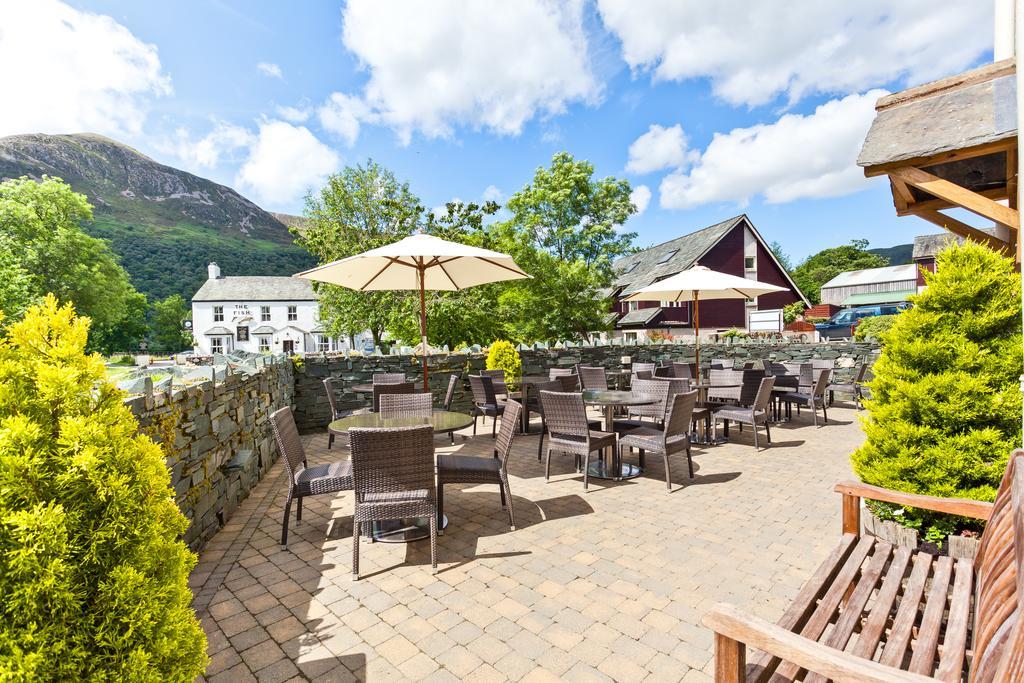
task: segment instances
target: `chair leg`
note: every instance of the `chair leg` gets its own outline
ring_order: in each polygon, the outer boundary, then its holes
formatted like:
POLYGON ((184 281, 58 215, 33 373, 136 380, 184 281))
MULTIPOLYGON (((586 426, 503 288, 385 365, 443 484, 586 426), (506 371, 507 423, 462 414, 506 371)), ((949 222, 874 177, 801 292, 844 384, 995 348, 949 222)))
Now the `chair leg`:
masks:
POLYGON ((291 492, 289 492, 284 509, 282 528, 281 545, 287 548, 288 529, 292 496, 291 492))
POLYGON ((546 482, 549 481, 550 475, 551 446, 549 441, 548 447, 546 451, 545 466, 545 478, 546 482))
POLYGON ((431 551, 431 557, 432 573, 437 574, 437 541, 439 522, 439 517, 435 515, 430 517, 430 529, 431 551))
POLYGON ((583 471, 584 485, 584 489, 586 493, 588 491, 589 477, 589 465, 590 451, 584 455, 583 471))
POLYGON ((451 445, 454 445, 455 441, 454 440, 454 431, 450 431, 449 434, 451 445))
POLYGON ((328 448, 330 450, 333 444, 335 439, 335 435, 333 433, 329 433, 329 437, 328 448))
POLYGON ((296 512, 296 523, 301 522, 302 514, 302 505, 303 497, 298 495, 296 502, 297 507, 296 512))
POLYGON ((692 479, 694 475, 693 468, 691 449, 690 445, 688 443, 686 449, 686 454, 688 463, 689 477, 692 479))
POLYGON ((359 546, 362 529, 362 523, 357 521, 354 523, 353 544, 352 567, 352 580, 354 581, 359 579, 359 546))
POLYGON ((478 415, 474 412, 473 419, 473 435, 475 436, 477 432, 477 423, 478 415))
MULTIPOLYGON (((444 505, 443 488, 443 484, 439 482, 437 486, 436 497, 436 509, 437 519, 442 519, 444 514, 443 509, 444 505)), ((439 529, 439 534, 443 535, 444 531, 443 529, 439 529)))
MULTIPOLYGON (((671 474, 668 454, 667 449, 663 455, 667 490, 667 491, 671 493, 671 474)), ((691 476, 692 479, 692 473, 691 476)))
POLYGON ((538 451, 537 459, 539 463, 542 458, 542 451, 544 435, 546 430, 546 423, 545 419, 543 415, 541 415, 542 422, 541 423, 541 428, 539 436, 538 451))
POLYGON ((645 467, 645 453, 644 449, 639 449, 638 462, 641 469, 645 467))
POLYGON ((824 401, 822 406, 824 422, 827 424, 828 419, 827 416, 827 408, 825 404, 824 405, 824 401))
POLYGON ((724 435, 727 439, 729 435, 729 426, 730 422, 727 418, 723 421, 724 423, 724 435))
POLYGON ((759 446, 758 441, 758 432, 755 423, 752 427, 753 435, 753 439, 755 450, 758 450, 759 446))
POLYGON ((507 503, 504 486, 499 482, 499 491, 501 506, 503 509, 507 507, 507 503))
MULTIPOLYGON (((497 415, 495 415, 492 420, 492 438, 496 438, 497 419, 497 415)), ((495 456, 497 457, 497 455, 495 452, 495 456)))
POLYGON ((769 444, 771 444, 770 426, 768 420, 766 420, 764 426, 765 426, 767 442, 769 444))
POLYGON ((516 530, 514 518, 513 505, 509 483, 506 475, 502 480, 501 484, 509 518, 510 531, 514 531, 516 530))
POLYGON ((816 428, 818 426, 817 413, 817 409, 816 405, 812 402, 810 406, 812 410, 813 424, 816 428))

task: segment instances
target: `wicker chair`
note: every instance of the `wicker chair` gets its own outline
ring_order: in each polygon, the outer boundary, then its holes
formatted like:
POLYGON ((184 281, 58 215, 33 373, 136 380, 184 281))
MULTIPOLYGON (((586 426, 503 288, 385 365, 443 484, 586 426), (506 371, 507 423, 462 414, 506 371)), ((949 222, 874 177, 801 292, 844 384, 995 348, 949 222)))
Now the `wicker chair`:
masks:
POLYGON ((428 517, 430 525, 431 563, 435 573, 437 568, 436 553, 438 522, 436 496, 433 430, 429 425, 390 429, 370 428, 355 428, 349 431, 352 457, 352 477, 355 494, 352 568, 352 580, 359 579, 359 547, 365 524, 376 522, 415 517, 428 517))
POLYGON ((675 377, 673 367, 670 365, 662 365, 657 367, 654 372, 654 377, 669 378, 675 377))
POLYGON ((309 496, 352 490, 353 486, 352 465, 347 461, 339 461, 308 468, 305 452, 294 421, 290 407, 285 407, 273 412, 270 418, 272 428, 288 477, 288 492, 284 510, 282 525, 281 545, 287 547, 289 518, 292 501, 296 499, 296 523, 301 522, 302 506, 302 498, 309 496))
POLYGON ((431 417, 433 409, 433 396, 429 393, 411 393, 409 394, 383 394, 380 398, 380 413, 382 418, 431 417))
MULTIPOLYGON (((534 386, 534 392, 530 395, 536 397, 536 404, 531 400, 531 410, 538 413, 541 417, 541 429, 538 444, 537 459, 539 463, 542 458, 544 438, 547 428, 543 403, 540 399, 541 391, 568 393, 576 393, 575 375, 571 376, 560 376, 556 380, 545 383, 539 383, 534 386)), ((601 430, 602 420, 592 419, 587 422, 592 430, 601 430)))
POLYGON ((684 379, 693 379, 695 375, 695 369, 694 364, 688 363, 674 362, 672 363, 673 375, 674 377, 684 379))
POLYGON ((711 369, 724 370, 734 369, 734 359, 720 359, 711 359, 711 369))
POLYGON ((650 362, 639 362, 635 363, 632 363, 631 369, 633 375, 643 372, 647 372, 651 373, 649 377, 653 377, 657 367, 656 363, 650 362))
POLYGON ((567 376, 575 376, 575 368, 550 368, 548 372, 549 379, 554 379, 558 377, 567 376))
POLYGON ((559 390, 563 392, 575 392, 580 391, 579 382, 579 377, 575 373, 571 374, 558 375, 549 378, 553 381, 557 381, 561 385, 559 390))
POLYGON ((631 386, 631 393, 638 395, 655 399, 655 403, 628 407, 628 419, 613 421, 616 433, 621 433, 644 426, 643 418, 650 418, 656 425, 660 425, 665 418, 667 401, 672 387, 668 381, 653 379, 636 379, 631 386))
POLYGON ((664 430, 660 430, 649 426, 644 426, 625 433, 619 437, 620 456, 623 448, 638 449, 640 464, 643 468, 645 451, 663 454, 667 490, 671 492, 671 472, 668 456, 685 451, 688 463, 689 478, 694 478, 690 442, 688 432, 697 400, 697 392, 693 391, 674 395, 668 404, 664 430))
POLYGON ((402 373, 374 373, 372 376, 372 384, 393 384, 406 382, 406 376, 402 373))
MULTIPOLYGON (((455 392, 461 380, 461 376, 458 372, 454 374, 450 375, 449 382, 442 407, 446 411, 450 411, 454 400, 455 392)), ((454 445, 454 431, 450 431, 448 434, 451 444, 454 445)))
POLYGON ((487 369, 481 371, 480 376, 489 377, 493 380, 494 391, 497 396, 508 397, 509 392, 506 384, 505 369, 499 369, 485 370, 487 369))
POLYGON ((411 382, 400 382, 398 383, 378 383, 372 385, 373 392, 372 405, 372 412, 379 412, 381 395, 390 394, 411 394, 415 392, 415 385, 411 382))
POLYGON ((604 367, 598 367, 578 366, 577 368, 582 390, 606 390, 609 388, 607 374, 604 367))
POLYGON ((477 428, 477 416, 493 417, 492 436, 496 437, 497 419, 506 409, 507 401, 498 401, 492 377, 480 375, 470 375, 469 380, 473 396, 474 408, 472 412, 474 419, 473 432, 476 436, 477 428))
POLYGON ((515 530, 514 514, 507 472, 507 465, 523 408, 520 403, 509 403, 501 418, 501 425, 496 438, 495 458, 491 458, 450 454, 439 454, 437 460, 437 518, 441 520, 443 513, 443 488, 445 484, 463 483, 468 484, 496 484, 499 488, 502 507, 506 508, 508 513, 510 529, 515 530))
MULTIPOLYGON (((362 414, 368 412, 368 408, 364 408, 349 410, 343 410, 338 407, 336 395, 335 387, 341 380, 337 378, 325 378, 323 382, 331 411, 331 421, 337 420, 351 415, 362 414)), ((329 433, 328 450, 332 447, 336 437, 334 433, 329 433)), ((347 439, 343 437, 343 441, 347 443, 347 439)))
POLYGON ((709 373, 709 387, 706 400, 708 404, 734 404, 739 401, 743 382, 743 371, 712 369, 709 373), (733 386, 720 386, 716 388, 715 385, 735 385, 733 386))
POLYGON ((835 392, 850 394, 854 398, 855 405, 858 410, 862 407, 863 395, 863 386, 868 368, 867 363, 860 363, 849 382, 830 383, 826 389, 828 396, 828 402, 831 406, 834 402, 834 396, 835 392))
POLYGON ((588 490, 589 478, 588 472, 590 453, 609 447, 615 448, 616 442, 616 434, 592 430, 586 415, 586 408, 581 394, 542 391, 540 394, 549 436, 547 443, 545 471, 545 480, 549 481, 551 452, 556 450, 574 455, 577 470, 582 466, 584 482, 584 491, 588 490))
POLYGON ((818 407, 822 409, 825 423, 827 423, 827 403, 825 395, 831 374, 831 369, 821 369, 809 392, 805 391, 803 386, 798 392, 791 392, 780 395, 780 400, 786 404, 788 413, 791 413, 791 405, 797 405, 799 414, 800 405, 811 407, 814 426, 818 427, 817 412, 818 407))
POLYGON ((753 438, 755 449, 759 448, 757 427, 762 424, 765 428, 768 445, 771 443, 768 406, 772 399, 772 391, 775 381, 775 377, 762 377, 758 391, 753 403, 750 407, 730 406, 719 409, 712 414, 715 421, 724 420, 724 433, 727 438, 730 421, 739 423, 740 425, 747 424, 751 425, 753 432, 753 438))
POLYGON ((749 406, 753 404, 760 387, 761 381, 766 375, 765 370, 745 369, 743 371, 734 371, 742 375, 742 385, 737 403, 742 406, 749 406))

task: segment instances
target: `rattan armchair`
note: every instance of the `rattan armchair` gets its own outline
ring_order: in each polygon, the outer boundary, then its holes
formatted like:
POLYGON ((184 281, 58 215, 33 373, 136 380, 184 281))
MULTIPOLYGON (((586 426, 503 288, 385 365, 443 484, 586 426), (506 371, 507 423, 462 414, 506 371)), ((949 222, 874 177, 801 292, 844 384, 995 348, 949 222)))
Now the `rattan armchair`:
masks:
POLYGON ((614 421, 615 432, 620 434, 644 426, 643 418, 648 418, 650 422, 659 425, 663 422, 666 412, 666 406, 672 386, 664 380, 638 378, 631 383, 631 393, 653 399, 655 403, 628 407, 628 419, 618 419, 614 421))
POLYGON ((414 383, 410 382, 398 382, 394 383, 377 383, 372 385, 373 394, 372 395, 372 408, 373 412, 379 412, 381 395, 390 394, 411 394, 416 391, 414 383))
POLYGON ((827 423, 827 402, 824 398, 832 370, 825 368, 820 370, 809 393, 802 386, 800 391, 782 394, 779 399, 786 404, 787 412, 791 414, 791 405, 797 405, 799 413, 800 406, 807 406, 812 410, 812 414, 814 426, 818 427, 817 409, 821 407, 825 423, 827 423))
POLYGON ((491 458, 450 454, 439 454, 437 458, 437 518, 441 520, 443 513, 443 488, 445 484, 463 483, 468 484, 498 484, 502 507, 507 508, 510 530, 515 530, 514 514, 507 472, 507 465, 523 409, 521 404, 509 403, 501 418, 501 424, 496 439, 495 457, 491 458))
POLYGON ((614 448, 616 444, 616 434, 592 430, 586 415, 586 408, 581 394, 541 391, 540 395, 548 432, 545 468, 545 480, 549 481, 551 453, 554 450, 574 455, 577 470, 582 467, 584 483, 584 491, 588 490, 590 453, 609 447, 614 448))
MULTIPOLYGON (((544 391, 553 392, 576 393, 575 378, 574 376, 560 376, 555 380, 544 383, 539 383, 534 386, 534 392, 530 395, 535 397, 536 404, 531 399, 531 410, 538 413, 541 417, 541 429, 538 444, 537 459, 539 463, 542 459, 544 436, 547 431, 547 427, 543 403, 540 399, 540 392, 544 391)), ((590 429, 601 430, 601 420, 589 420, 590 429)))
POLYGON ((651 362, 636 362, 631 364, 631 371, 633 375, 644 372, 649 372, 651 377, 653 377, 658 364, 651 362))
MULTIPOLYGON (((443 410, 450 411, 454 400, 455 392, 461 380, 461 376, 459 373, 453 373, 450 377, 443 404, 443 410)), ((451 444, 454 445, 454 431, 450 431, 448 434, 451 444)))
POLYGON ((393 384, 406 382, 406 376, 402 373, 374 373, 372 376, 372 384, 393 384))
POLYGON ((506 382, 505 369, 485 369, 480 372, 481 376, 492 378, 495 395, 507 398, 509 394, 506 382))
POLYGON ((768 408, 773 396, 772 392, 775 381, 775 376, 763 377, 752 405, 748 407, 742 406, 728 406, 713 412, 714 421, 724 421, 724 434, 728 438, 729 422, 752 425, 754 448, 758 449, 758 426, 764 426, 768 445, 771 441, 768 408))
POLYGON ((359 548, 364 526, 376 522, 418 517, 429 518, 432 568, 436 573, 437 565, 436 559, 438 520, 436 496, 433 430, 429 425, 389 429, 371 428, 356 428, 349 430, 352 458, 352 476, 355 495, 352 568, 352 580, 359 579, 359 548))
POLYGON ((857 367, 855 372, 849 382, 834 382, 829 384, 826 389, 828 396, 828 401, 829 405, 834 404, 834 394, 837 392, 848 394, 854 398, 855 405, 858 410, 862 407, 863 395, 863 386, 868 368, 868 363, 861 363, 857 367))
POLYGON ((694 379, 696 373, 695 368, 695 364, 691 363, 677 362, 672 363, 673 376, 682 379, 694 379))
POLYGON ((423 417, 430 418, 433 410, 433 396, 429 393, 413 393, 409 394, 385 394, 380 396, 380 413, 383 418, 423 417))
POLYGON ((281 546, 287 546, 290 511, 293 499, 296 503, 296 523, 301 522, 303 497, 352 490, 353 486, 352 467, 349 461, 341 461, 308 467, 305 452, 294 421, 290 407, 284 407, 271 414, 270 419, 272 428, 288 477, 288 491, 284 511, 282 525, 281 546))
POLYGON ((669 456, 684 451, 687 457, 689 477, 694 478, 690 442, 688 433, 697 399, 697 391, 674 394, 669 402, 663 431, 647 425, 620 435, 618 445, 621 454, 622 448, 639 449, 639 463, 643 468, 645 451, 663 455, 667 489, 671 492, 671 473, 669 456))
MULTIPOLYGON (((335 390, 336 385, 342 381, 337 378, 325 378, 323 381, 331 412, 331 421, 337 420, 348 416, 365 413, 368 409, 364 408, 349 410, 342 410, 338 405, 335 390)), ((328 446, 328 450, 332 447, 336 437, 334 433, 329 433, 328 446)), ((343 437, 342 441, 347 442, 347 439, 343 437)))
POLYGON ((606 390, 609 388, 606 370, 602 367, 577 366, 577 371, 580 381, 580 385, 583 390, 606 390))
POLYGON ((480 415, 484 417, 491 416, 494 420, 492 427, 492 436, 496 436, 497 418, 505 411, 507 402, 497 398, 493 380, 491 377, 483 375, 470 375, 469 380, 473 396, 474 408, 472 412, 474 418, 473 435, 477 434, 477 419, 480 415))

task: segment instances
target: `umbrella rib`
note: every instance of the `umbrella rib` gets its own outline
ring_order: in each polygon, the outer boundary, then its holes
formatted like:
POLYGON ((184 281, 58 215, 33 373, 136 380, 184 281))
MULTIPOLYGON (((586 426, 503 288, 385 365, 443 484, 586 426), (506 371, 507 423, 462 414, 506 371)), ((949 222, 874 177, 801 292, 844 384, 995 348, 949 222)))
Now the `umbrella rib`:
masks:
MULTIPOLYGON (((445 267, 443 262, 438 261, 438 266, 448 279, 456 290, 457 291, 461 291, 462 288, 456 283, 445 267)), ((460 257, 456 257, 448 261, 448 262, 456 260, 460 257)))
POLYGON ((511 272, 528 277, 530 277, 526 273, 516 268, 513 268, 497 262, 491 259, 484 257, 476 257, 481 260, 490 264, 510 271, 511 272))
POLYGON ((364 285, 359 288, 359 291, 365 291, 368 286, 375 280, 388 268, 395 263, 402 263, 395 258, 391 257, 385 257, 388 261, 374 276, 364 283, 364 285))

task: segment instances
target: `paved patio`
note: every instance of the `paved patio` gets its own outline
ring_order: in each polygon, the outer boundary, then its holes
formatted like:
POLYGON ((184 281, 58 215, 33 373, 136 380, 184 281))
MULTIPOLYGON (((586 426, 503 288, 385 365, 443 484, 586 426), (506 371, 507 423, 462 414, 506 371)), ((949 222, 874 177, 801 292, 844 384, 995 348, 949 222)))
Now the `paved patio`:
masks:
MULTIPOLYGON (((755 453, 749 431, 732 430, 730 444, 694 450, 695 479, 687 480, 685 456, 673 462, 674 492, 666 494, 661 459, 650 457, 643 477, 623 482, 593 481, 587 494, 569 456, 553 455, 550 484, 536 458, 537 435, 519 436, 509 467, 518 530, 511 532, 495 486, 446 486, 445 504, 450 525, 438 544, 439 573, 431 575, 428 543, 362 545, 360 582, 350 580, 352 493, 306 499, 302 522, 291 530, 287 550, 278 544, 286 483, 280 461, 204 551, 191 579, 198 609, 209 639, 209 681, 364 680, 664 680, 709 681, 713 670, 711 633, 698 623, 706 608, 726 600, 768 619, 776 619, 840 534, 840 502, 831 485, 850 474, 848 455, 862 440, 856 411, 835 406, 827 426, 815 430, 807 416, 773 429, 773 447, 755 453)), ((347 455, 344 449, 327 450, 326 434, 304 437, 311 465, 347 455)), ((443 449, 491 457, 490 423, 485 434, 443 449)))

